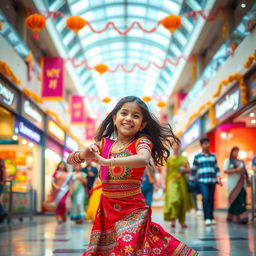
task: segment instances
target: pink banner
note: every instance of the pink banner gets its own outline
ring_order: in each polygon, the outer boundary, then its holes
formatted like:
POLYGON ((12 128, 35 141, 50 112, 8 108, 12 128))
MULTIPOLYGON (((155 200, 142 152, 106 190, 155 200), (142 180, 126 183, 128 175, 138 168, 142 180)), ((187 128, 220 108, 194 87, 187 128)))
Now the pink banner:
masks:
POLYGON ((95 119, 90 118, 86 118, 85 134, 86 136, 85 135, 86 140, 94 140, 94 138, 96 130, 96 124, 95 119))
POLYGON ((45 57, 42 62, 42 83, 41 94, 43 99, 48 100, 63 100, 63 86, 64 64, 64 59, 60 58, 45 57))
POLYGON ((72 95, 70 104, 71 118, 71 123, 76 124, 80 124, 84 125, 85 119, 84 102, 84 97, 82 96, 73 96, 72 95))

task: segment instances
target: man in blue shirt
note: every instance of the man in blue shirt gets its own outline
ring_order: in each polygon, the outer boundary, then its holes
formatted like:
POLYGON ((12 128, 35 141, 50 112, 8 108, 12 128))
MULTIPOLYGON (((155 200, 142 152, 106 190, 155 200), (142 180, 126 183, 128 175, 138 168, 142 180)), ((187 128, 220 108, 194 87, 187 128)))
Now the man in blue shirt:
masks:
POLYGON ((215 184, 220 182, 220 172, 215 155, 209 152, 210 147, 210 143, 208 138, 200 138, 200 144, 202 148, 202 152, 196 155, 194 159, 191 174, 193 178, 198 180, 199 189, 202 195, 203 199, 203 205, 205 224, 207 226, 212 225, 216 223, 213 217, 214 204, 214 200, 215 184))
POLYGON ((256 156, 255 156, 252 161, 252 169, 256 175, 256 156))

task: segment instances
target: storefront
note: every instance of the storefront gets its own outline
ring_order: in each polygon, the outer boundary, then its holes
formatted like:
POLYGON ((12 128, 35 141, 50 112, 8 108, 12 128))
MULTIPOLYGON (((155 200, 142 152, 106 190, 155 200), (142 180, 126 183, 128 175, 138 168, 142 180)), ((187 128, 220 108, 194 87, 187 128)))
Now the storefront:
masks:
POLYGON ((48 116, 46 126, 47 134, 45 148, 45 179, 44 194, 45 198, 49 193, 51 188, 51 184, 52 176, 56 168, 60 161, 62 161, 63 157, 63 153, 65 138, 65 133, 63 129, 59 126, 51 119, 48 116))
POLYGON ((187 157, 190 164, 192 167, 194 156, 200 152, 201 152, 201 148, 200 145, 199 140, 202 134, 202 120, 203 119, 199 118, 197 120, 193 122, 193 123, 183 134, 181 138, 181 139, 183 154, 184 155, 187 157))
MULTIPOLYGON (((247 169, 250 173, 252 157, 256 155, 256 140, 252 138, 256 138, 256 114, 255 95, 252 94, 253 86, 248 83, 249 93, 249 103, 245 105, 242 104, 241 99, 241 93, 238 83, 233 87, 217 101, 214 107, 215 115, 218 125, 209 132, 209 120, 205 120, 203 127, 203 129, 207 134, 211 142, 211 151, 215 153, 217 158, 218 164, 221 170, 221 172, 223 187, 217 186, 215 198, 215 208, 227 208, 227 176, 224 174, 223 169, 224 160, 229 157, 231 149, 235 146, 239 147, 240 151, 239 154, 239 158, 245 162, 247 169)), ((248 189, 248 202, 250 205, 250 190, 248 189)), ((256 80, 251 80, 251 81, 255 89, 256 80)))
POLYGON ((13 138, 13 133, 15 114, 17 114, 19 110, 18 107, 19 107, 20 93, 19 91, 0 74, 0 145, 7 144, 14 144, 18 142, 15 139, 16 137, 13 138))
POLYGON ((63 160, 66 161, 68 157, 71 152, 76 151, 79 149, 79 145, 78 144, 73 138, 68 135, 66 135, 65 142, 65 147, 63 151, 63 160))

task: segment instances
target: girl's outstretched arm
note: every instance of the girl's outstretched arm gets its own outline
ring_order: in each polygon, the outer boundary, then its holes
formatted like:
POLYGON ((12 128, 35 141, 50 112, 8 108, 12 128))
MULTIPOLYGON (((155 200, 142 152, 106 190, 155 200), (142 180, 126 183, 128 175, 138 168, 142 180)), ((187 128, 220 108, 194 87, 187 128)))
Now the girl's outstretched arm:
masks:
POLYGON ((103 157, 99 155, 99 153, 94 152, 94 161, 98 163, 103 166, 108 166, 113 167, 117 166, 119 167, 136 168, 145 167, 149 162, 151 157, 151 153, 149 150, 145 149, 140 149, 136 155, 129 156, 125 157, 115 158, 109 159, 103 158, 103 157))
POLYGON ((85 161, 86 160, 93 160, 95 157, 95 153, 98 153, 99 155, 99 150, 97 146, 94 144, 89 145, 91 146, 86 147, 84 151, 77 151, 70 153, 67 159, 67 163, 73 165, 78 165, 85 161))

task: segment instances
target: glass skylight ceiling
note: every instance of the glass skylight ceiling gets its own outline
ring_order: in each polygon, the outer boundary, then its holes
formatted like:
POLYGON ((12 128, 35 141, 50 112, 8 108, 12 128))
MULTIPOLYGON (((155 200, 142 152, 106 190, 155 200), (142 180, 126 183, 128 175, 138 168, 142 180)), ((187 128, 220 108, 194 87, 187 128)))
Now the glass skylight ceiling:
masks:
MULTIPOLYGON (((124 65, 127 69, 131 69, 133 64, 139 64, 145 67, 150 62, 154 62, 161 66, 166 58, 174 60, 182 54, 193 30, 196 24, 196 20, 182 16, 182 27, 175 32, 173 36, 165 29, 161 26, 153 33, 145 33, 135 26, 126 36, 119 35, 111 26, 107 31, 100 34, 92 32, 87 25, 78 33, 78 39, 76 39, 74 33, 66 28, 65 24, 66 18, 58 18, 54 21, 57 29, 68 54, 69 58, 76 58, 78 63, 81 60, 86 60, 89 66, 94 66, 100 63, 105 63, 110 69, 114 69, 118 64, 124 65)), ((206 0, 128 0, 126 1, 114 0, 44 0, 47 6, 49 11, 61 11, 66 17, 70 15, 78 15, 89 21, 92 25, 94 29, 99 30, 104 28, 107 22, 114 22, 117 27, 122 31, 126 29, 135 21, 140 22, 145 29, 150 29, 154 27, 158 21, 172 13, 181 15, 190 11, 203 9, 206 0)), ((86 70, 85 66, 75 69, 85 90, 85 95, 104 97, 106 96, 120 98, 128 95, 145 96, 145 95, 162 97, 171 80, 173 72, 175 72, 175 67, 168 63, 165 69, 158 69, 152 66, 147 71, 143 71, 137 68, 132 72, 127 74, 121 69, 113 73, 108 72, 101 76, 93 70, 86 70)))

